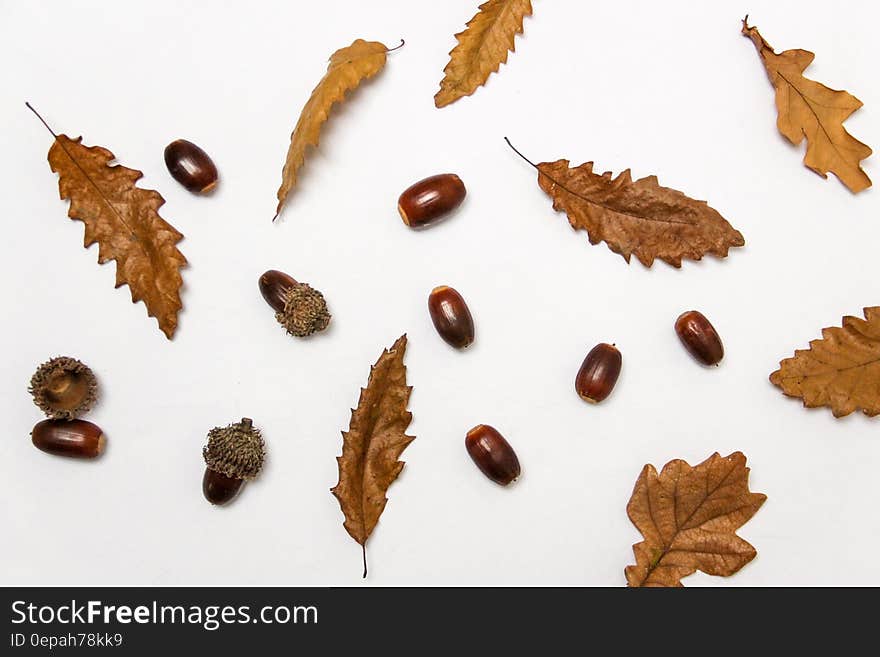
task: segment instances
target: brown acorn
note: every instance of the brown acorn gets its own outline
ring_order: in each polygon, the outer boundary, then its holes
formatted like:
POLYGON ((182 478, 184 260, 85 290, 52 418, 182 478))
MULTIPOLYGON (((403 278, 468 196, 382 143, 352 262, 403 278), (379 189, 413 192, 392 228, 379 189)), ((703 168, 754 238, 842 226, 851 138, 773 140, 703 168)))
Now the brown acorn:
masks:
POLYGON ((59 420, 47 419, 36 424, 31 433, 32 443, 39 449, 52 455, 80 458, 94 458, 103 453, 106 442, 103 432, 96 424, 82 420, 59 420))
POLYGON ((40 365, 31 378, 29 389, 35 403, 49 418, 68 420, 76 418, 90 410, 97 399, 97 381, 91 369, 80 361, 69 357, 56 357, 40 365))
POLYGON ((400 195, 398 202, 398 210, 405 224, 412 228, 420 228, 432 223, 453 211, 462 203, 466 195, 466 189, 460 178, 455 174, 448 173, 431 176, 413 184, 400 195))
POLYGON ((521 471, 519 461, 516 454, 511 446, 503 436, 494 428, 488 425, 481 424, 470 430, 466 435, 465 446, 472 459, 479 469, 490 479, 499 485, 506 486, 519 477, 521 471))
POLYGON ((208 433, 208 441, 203 450, 203 456, 207 466, 203 479, 203 494, 208 501, 216 505, 226 504, 236 497, 245 481, 256 478, 262 469, 265 457, 265 444, 258 429, 254 427, 251 419, 243 418, 241 422, 222 427, 216 427, 208 433))
POLYGON ((475 331, 473 319, 468 307, 460 293, 446 285, 435 287, 430 294, 428 300, 429 314, 438 333, 448 344, 461 350, 473 344, 475 331))
POLYGON ((591 403, 599 403, 609 396, 613 389, 621 371, 622 357, 616 346, 604 343, 600 343, 591 350, 584 360, 576 376, 575 387, 577 393, 582 399, 591 403))
POLYGON ((264 300, 276 311, 275 318, 292 336, 305 337, 326 328, 331 318, 324 296, 318 291, 306 284, 300 283, 285 273, 277 270, 268 270, 259 278, 259 287, 264 300))
POLYGON ((690 354, 701 363, 706 366, 717 365, 723 359, 724 353, 723 345, 717 332, 713 326, 703 314, 696 310, 692 310, 681 314, 677 319, 674 326, 676 332, 682 343, 690 354))
POLYGON ((211 192, 216 186, 218 181, 218 173, 215 164, 205 151, 195 144, 183 139, 177 139, 166 146, 164 153, 164 160, 171 175, 190 192, 203 194, 211 192))

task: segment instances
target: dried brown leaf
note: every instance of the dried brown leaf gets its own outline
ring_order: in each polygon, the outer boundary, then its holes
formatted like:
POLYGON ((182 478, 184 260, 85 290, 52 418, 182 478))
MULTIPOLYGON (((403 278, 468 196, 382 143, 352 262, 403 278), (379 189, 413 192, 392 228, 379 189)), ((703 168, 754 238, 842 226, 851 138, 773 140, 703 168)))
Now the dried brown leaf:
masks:
POLYGON ((384 67, 388 50, 384 44, 357 39, 350 46, 339 49, 330 56, 327 72, 315 88, 303 109, 293 132, 282 175, 282 182, 277 194, 278 202, 276 217, 281 211, 289 194, 296 184, 298 172, 304 164, 307 146, 318 146, 322 126, 327 120, 333 105, 343 100, 347 92, 356 88, 363 80, 373 77, 384 67))
POLYGON ((770 381, 789 396, 802 398, 804 406, 811 408, 823 406, 830 407, 835 417, 843 417, 859 409, 868 416, 880 415, 880 307, 864 308, 865 319, 849 316, 843 318, 842 327, 823 328, 821 339, 811 341, 808 350, 796 350, 794 356, 781 361, 779 369, 770 375, 770 381))
POLYGON ((609 171, 600 175, 593 172, 593 163, 589 162, 576 167, 570 167, 568 159, 535 164, 513 149, 539 171, 538 184, 553 200, 553 209, 566 212, 572 228, 586 230, 592 245, 604 240, 611 250, 619 254, 628 262, 633 254, 648 268, 658 258, 676 267, 680 267, 682 259, 700 260, 707 253, 724 258, 731 247, 744 246, 744 238, 721 215, 704 201, 695 200, 678 191, 660 186, 655 175, 633 181, 629 169, 613 178, 609 171))
POLYGON ((182 278, 179 271, 187 262, 176 246, 184 236, 159 216, 158 211, 165 201, 158 192, 136 187, 135 183, 143 176, 142 172, 119 165, 109 166, 115 158, 113 152, 99 146, 87 147, 81 144, 81 138, 71 139, 63 134, 57 136, 47 155, 52 171, 59 174, 59 189, 61 198, 70 200, 68 216, 85 224, 84 247, 99 244, 98 263, 116 260, 116 287, 128 284, 133 302, 144 301, 149 315, 157 319, 160 328, 169 339, 174 335, 182 303, 180 297, 182 278))
POLYGON ((365 544, 378 522, 387 502, 386 491, 398 476, 405 464, 397 458, 416 437, 405 435, 413 415, 406 408, 412 388, 406 385, 406 368, 403 363, 408 338, 403 334, 390 349, 385 350, 371 370, 367 387, 362 389, 357 409, 352 411, 349 432, 343 432, 342 456, 338 457, 339 481, 331 491, 337 498, 345 518, 344 525, 350 536, 364 549, 364 578, 367 572, 365 544))
POLYGON ((799 49, 789 50, 777 54, 754 27, 747 26, 747 16, 742 23, 742 34, 750 38, 758 52, 771 82, 776 89, 777 125, 780 132, 794 145, 799 145, 806 136, 807 147, 803 163, 825 179, 828 172, 834 173, 852 192, 857 193, 871 186, 871 181, 859 164, 872 153, 871 148, 852 137, 843 126, 843 122, 854 112, 862 106, 862 102, 847 92, 831 89, 802 75, 814 59, 814 53, 799 49))
POLYGON ((636 483, 627 510, 628 516, 646 540, 632 546, 637 563, 626 568, 625 573, 628 584, 633 587, 681 587, 681 578, 700 570, 711 575, 728 576, 735 573, 756 556, 754 547, 734 533, 752 517, 766 500, 766 495, 749 492, 746 459, 742 453, 736 452, 726 457, 714 454, 694 468, 682 460, 674 460, 666 464, 659 474, 651 463, 645 466, 636 483))
POLYGON ((489 0, 478 7, 478 13, 468 22, 465 30, 455 35, 458 44, 450 53, 450 60, 444 70, 445 76, 440 84, 440 89, 435 96, 435 105, 439 108, 450 104, 464 96, 471 95, 477 88, 485 83, 491 73, 498 71, 501 64, 507 62, 508 52, 515 51, 515 35, 523 33, 523 19, 532 13, 531 0, 489 0))

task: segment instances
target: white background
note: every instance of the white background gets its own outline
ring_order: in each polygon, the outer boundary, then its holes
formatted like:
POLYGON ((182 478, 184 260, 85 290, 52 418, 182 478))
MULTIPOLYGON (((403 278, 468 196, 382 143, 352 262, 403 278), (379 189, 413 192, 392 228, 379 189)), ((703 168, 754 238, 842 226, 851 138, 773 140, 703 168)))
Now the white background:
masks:
MULTIPOLYGON (((880 428, 862 414, 835 421, 828 409, 808 411, 767 382, 778 362, 864 306, 878 304, 877 249, 880 227, 876 189, 854 197, 835 178, 824 181, 802 165, 803 149, 790 146, 776 131, 773 92, 753 45, 738 33, 746 9, 773 47, 814 50, 810 77, 856 94, 866 106, 845 124, 853 135, 877 149, 880 140, 878 5, 866 2, 595 2, 538 0, 508 64, 474 95, 438 111, 432 101, 456 34, 476 10, 477 0, 277 3, 117 2, 0 2, 0 123, 3 127, 0 185, 4 231, 0 470, 0 580, 4 584, 360 584, 360 548, 344 531, 338 503, 331 495, 342 436, 372 362, 405 331, 415 442, 404 452, 405 467, 369 545, 370 585, 489 584, 621 585, 638 536, 624 509, 642 465, 744 451, 752 468, 751 485, 770 499, 740 532, 760 555, 733 578, 689 577, 686 586, 880 584, 877 472, 880 428), (178 334, 170 343, 125 288, 114 290, 115 264, 97 266, 97 248, 82 249, 83 224, 69 220, 45 158, 52 138, 23 105, 28 99, 58 131, 113 150, 121 164, 145 171, 141 185, 164 194, 163 216, 187 236, 180 246, 188 260, 178 334), (536 173, 505 147, 504 135, 534 160, 595 160, 600 171, 626 169, 711 202, 747 239, 725 259, 645 269, 574 233, 536 184, 536 173), (60 353, 85 360, 100 377, 102 400, 90 416, 108 435, 108 452, 96 463, 53 458, 32 447, 28 432, 41 416, 25 389, 37 364, 60 353), (280 221, 270 223, 290 131, 332 52, 359 37, 407 46, 392 54, 384 71, 336 110, 280 221), (213 509, 201 496, 205 432, 245 416, 253 417, 268 442, 268 466, 230 507, 213 509), (306 342, 287 337, 256 289, 258 276, 269 267, 281 269, 325 292, 334 317, 329 331, 306 342), (450 221, 418 234, 404 227, 395 200, 411 182, 446 170, 459 173, 469 189, 466 202, 450 221), (507 490, 480 475, 463 448, 464 433, 479 422, 493 424, 516 446, 524 477, 507 490), (438 283, 459 288, 475 316, 478 340, 465 354, 452 350, 434 333, 426 309, 426 295, 438 283), (193 197, 169 176, 163 164, 164 145, 181 136, 199 144, 216 159, 222 183, 210 198, 193 197), (585 405, 572 390, 575 373, 588 350, 599 341, 616 342, 624 356, 624 369, 613 395, 600 406, 585 405), (703 310, 721 333, 728 354, 719 369, 702 369, 685 354, 671 327, 679 312, 703 310)), ((877 155, 864 167, 877 180, 877 155)))

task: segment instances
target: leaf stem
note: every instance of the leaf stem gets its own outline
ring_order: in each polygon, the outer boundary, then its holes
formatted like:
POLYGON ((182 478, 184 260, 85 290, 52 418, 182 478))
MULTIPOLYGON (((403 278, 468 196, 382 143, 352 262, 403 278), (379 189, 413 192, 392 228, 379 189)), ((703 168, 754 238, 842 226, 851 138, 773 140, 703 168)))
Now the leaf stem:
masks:
POLYGON ((534 168, 540 171, 537 165, 520 152, 517 148, 513 146, 509 139, 505 135, 504 139, 510 148, 521 158, 529 164, 534 168))
POLYGON ((364 568, 362 577, 365 579, 367 576, 367 565, 366 552, 365 543, 362 544, 363 564, 364 568))
POLYGON ((52 129, 39 113, 31 106, 29 102, 26 101, 25 105, 33 112, 51 134, 57 140, 58 136, 52 129))
POLYGON ((401 48, 405 45, 405 40, 401 38, 400 40, 400 44, 399 45, 392 48, 386 50, 386 53, 392 52, 397 50, 401 48))

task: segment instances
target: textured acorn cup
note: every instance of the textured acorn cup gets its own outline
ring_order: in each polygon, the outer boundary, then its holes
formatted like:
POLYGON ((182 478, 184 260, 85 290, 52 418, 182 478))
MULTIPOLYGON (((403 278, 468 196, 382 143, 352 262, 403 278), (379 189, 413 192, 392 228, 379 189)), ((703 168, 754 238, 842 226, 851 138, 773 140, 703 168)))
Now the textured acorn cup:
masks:
POLYGON ((709 366, 716 365, 723 359, 724 353, 723 345, 717 331, 705 316, 698 311, 693 310, 680 314, 675 323, 675 330, 682 343, 690 354, 703 365, 709 366))
POLYGON ((478 468, 490 479, 499 485, 506 486, 519 477, 521 471, 519 461, 512 447, 496 429, 488 425, 481 424, 470 430, 466 435, 465 444, 467 451, 478 468))
POLYGON ((287 274, 276 270, 268 270, 259 278, 259 287, 264 300, 276 311, 275 318, 292 336, 305 337, 326 328, 331 318, 324 296, 318 291, 306 284, 298 282, 287 274))
POLYGON ((466 303, 461 295, 453 288, 446 286, 440 286, 433 289, 429 296, 428 301, 429 314, 438 333, 449 345, 459 349, 465 348, 473 343, 475 334, 473 318, 466 303))
POLYGON ((94 458, 103 453, 106 442, 103 432, 96 424, 82 420, 59 420, 47 419, 36 424, 31 433, 32 443, 39 449, 52 455, 80 458, 94 458))
POLYGON ((199 194, 209 193, 215 188, 218 182, 218 172, 214 163, 204 150, 195 144, 183 139, 179 139, 172 142, 165 147, 164 156, 166 166, 173 178, 191 192, 199 194))
POLYGON ((97 381, 91 369, 80 361, 69 357, 56 357, 40 365, 31 378, 29 390, 36 404, 49 418, 71 420, 87 412, 93 407, 97 397, 97 381))
POLYGON ((460 178, 455 174, 448 173, 431 176, 412 185, 400 195, 398 203, 398 210, 405 224, 412 228, 419 228, 430 224, 450 213, 462 203, 466 195, 466 189, 460 178))
POLYGON ((222 427, 216 427, 208 433, 208 441, 203 450, 203 456, 207 466, 202 482, 203 494, 208 501, 215 505, 223 505, 233 500, 241 489, 245 481, 256 478, 262 469, 265 458, 265 444, 258 429, 254 427, 251 419, 243 418, 241 422, 222 427))
POLYGON ((621 352, 613 345, 600 343, 591 350, 584 360, 577 374, 575 382, 575 389, 579 396, 586 401, 593 403, 601 402, 610 395, 618 379, 622 364, 621 352))

